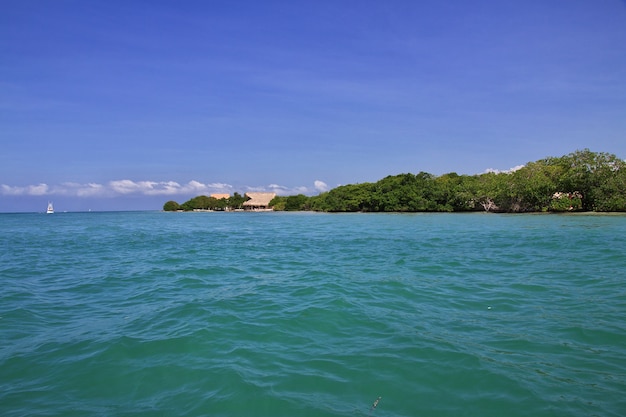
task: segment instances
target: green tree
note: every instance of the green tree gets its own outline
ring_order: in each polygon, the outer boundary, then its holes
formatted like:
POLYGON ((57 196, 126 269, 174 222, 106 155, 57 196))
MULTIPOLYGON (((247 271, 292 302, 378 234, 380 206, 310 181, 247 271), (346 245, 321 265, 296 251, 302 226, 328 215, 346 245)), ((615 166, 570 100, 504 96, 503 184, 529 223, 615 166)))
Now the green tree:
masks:
POLYGON ((475 194, 474 199, 475 204, 481 207, 486 211, 501 211, 504 207, 508 208, 510 200, 510 194, 508 188, 508 174, 504 173, 498 173, 488 172, 490 173, 481 174, 477 177, 475 194))
POLYGON ((235 192, 232 196, 228 198, 227 205, 229 207, 233 209, 241 209, 243 205, 243 204, 246 200, 246 198, 237 192, 235 192))
POLYGON ((622 202, 624 198, 624 177, 626 168, 625 162, 612 154, 591 152, 588 148, 574 152, 559 159, 564 171, 560 184, 563 192, 581 192, 582 198, 583 210, 593 210, 597 211, 612 210, 624 210, 622 202))
POLYGON ((228 206, 228 200, 227 198, 223 198, 217 199, 214 198, 213 209, 216 210, 225 210, 228 206))
POLYGON ((181 208, 187 211, 198 210, 205 210, 214 209, 218 204, 216 199, 212 197, 209 197, 205 195, 201 195, 192 198, 181 205, 181 208))
POLYGON ((165 211, 176 211, 180 209, 180 205, 175 201, 171 200, 169 201, 168 201, 164 204, 163 209, 165 211))
POLYGON ((318 211, 341 212, 369 211, 371 190, 372 183, 364 183, 362 184, 357 184, 340 186, 325 193, 321 194, 318 198, 311 201, 311 208, 318 211))
POLYGON ((366 199, 368 211, 399 212, 435 211, 444 209, 437 204, 434 197, 436 186, 434 183, 434 175, 423 172, 421 172, 415 175, 409 173, 386 177, 371 186, 371 191, 370 198, 366 199))
POLYGON ((558 190, 558 181, 563 170, 553 159, 549 158, 533 162, 529 162, 522 168, 516 171, 510 175, 511 188, 517 205, 515 211, 547 211, 551 204, 552 197, 558 190))
POLYGON ((273 208, 274 211, 285 211, 285 209, 286 201, 287 197, 280 196, 276 196, 269 202, 269 206, 273 208))
POLYGON ((295 196, 290 196, 286 197, 285 202, 285 211, 295 211, 306 210, 308 207, 308 197, 302 194, 299 194, 295 196))
POLYGON ((460 175, 453 173, 448 173, 434 179, 433 196, 434 200, 437 205, 439 211, 471 211, 479 208, 476 202, 477 184, 477 176, 460 175))

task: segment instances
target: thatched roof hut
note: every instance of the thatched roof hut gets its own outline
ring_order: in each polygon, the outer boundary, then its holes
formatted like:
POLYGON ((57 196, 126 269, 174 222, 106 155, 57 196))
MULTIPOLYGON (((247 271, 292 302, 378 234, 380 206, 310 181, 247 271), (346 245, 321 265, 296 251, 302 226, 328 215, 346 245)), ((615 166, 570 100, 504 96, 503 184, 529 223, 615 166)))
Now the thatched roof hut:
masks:
POLYGON ((246 201, 243 204, 244 209, 249 210, 265 210, 269 209, 269 204, 272 199, 276 197, 276 193, 270 192, 249 192, 244 195, 250 199, 246 201))

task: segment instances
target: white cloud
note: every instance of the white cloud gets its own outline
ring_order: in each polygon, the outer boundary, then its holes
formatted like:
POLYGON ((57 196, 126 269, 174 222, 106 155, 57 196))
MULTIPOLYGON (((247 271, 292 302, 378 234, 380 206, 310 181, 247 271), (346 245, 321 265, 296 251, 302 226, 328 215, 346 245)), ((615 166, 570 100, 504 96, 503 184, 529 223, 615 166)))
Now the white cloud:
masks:
POLYGON ((204 184, 194 180, 182 185, 174 181, 157 182, 153 181, 135 181, 125 179, 111 181, 106 184, 66 182, 51 187, 44 183, 33 185, 22 186, 0 185, 0 194, 17 196, 21 195, 28 196, 55 195, 82 197, 112 197, 122 195, 145 195, 149 196, 160 195, 174 195, 197 194, 219 192, 231 192, 232 186, 228 184, 218 183, 204 184))
POLYGON ((231 193, 233 188, 231 185, 223 183, 214 183, 204 184, 194 180, 193 180, 182 186, 175 183, 179 188, 172 187, 167 194, 193 194, 197 195, 200 194, 223 193, 231 193))
POLYGON ((164 182, 160 183, 160 190, 161 190, 163 194, 175 194, 179 192, 180 188, 180 184, 174 181, 167 181, 169 182, 164 182))
POLYGON ((56 185, 50 186, 44 183, 33 185, 22 186, 0 185, 0 195, 27 196, 57 195, 62 196, 86 198, 95 197, 106 198, 120 196, 142 195, 147 196, 185 196, 208 195, 214 193, 224 193, 233 194, 234 191, 244 192, 274 192, 278 195, 285 196, 301 194, 309 195, 316 191, 324 191, 328 189, 327 183, 316 180, 313 188, 302 186, 289 187, 274 183, 266 186, 247 186, 237 191, 232 185, 224 183, 204 183, 194 180, 181 184, 175 181, 135 181, 127 179, 109 181, 105 184, 91 183, 66 182, 56 185))
POLYGON ((171 190, 171 194, 193 193, 197 194, 201 194, 207 192, 208 187, 204 184, 194 180, 192 180, 183 186, 182 186, 177 183, 172 183, 169 189, 171 190))
POLYGON ((172 187, 172 182, 160 183, 152 181, 140 181, 136 182, 131 180, 117 180, 115 181, 110 181, 109 186, 114 192, 125 195, 130 194, 136 194, 153 195, 163 193, 163 190, 172 187), (164 188, 164 184, 167 186, 164 188))
POLYGON ((266 192, 275 191, 265 186, 247 186, 243 188, 245 188, 245 192, 266 192))
POLYGON ((85 197, 98 196, 103 194, 107 191, 104 186, 100 184, 94 183, 83 184, 71 182, 62 183, 60 186, 53 187, 50 193, 52 194, 67 195, 72 196, 85 197))
POLYGON ((324 182, 319 180, 315 180, 314 183, 314 187, 317 191, 322 192, 327 191, 328 189, 328 185, 324 182))
POLYGON ((524 167, 526 165, 519 165, 506 170, 501 170, 490 168, 486 169, 483 173, 493 173, 497 174, 502 173, 512 173, 524 167))
POLYGON ((291 192, 287 187, 276 184, 270 184, 265 191, 275 192, 278 195, 289 195, 292 193, 291 192))
POLYGON ((140 181, 136 182, 131 180, 120 180, 108 182, 111 190, 118 194, 126 195, 130 194, 151 195, 149 196, 162 195, 207 194, 218 192, 225 192, 229 193, 232 189, 232 185, 221 183, 215 183, 205 184, 195 180, 192 180, 187 183, 182 185, 174 181, 157 182, 153 181, 140 181))
POLYGON ((110 188, 117 193, 122 194, 130 194, 139 191, 140 187, 138 184, 133 181, 129 180, 118 180, 114 181, 110 181, 109 184, 110 188))
POLYGON ((320 192, 328 190, 328 185, 322 181, 316 180, 314 184, 313 188, 305 186, 301 186, 289 187, 277 184, 270 184, 266 186, 247 186, 245 191, 254 192, 274 192, 280 196, 288 196, 301 194, 308 195, 313 194, 315 191, 320 192))
POLYGON ((302 194, 309 194, 311 190, 308 187, 304 186, 288 187, 277 184, 272 184, 265 186, 251 186, 245 187, 247 192, 273 192, 280 196, 288 196, 302 194))
POLYGON ((1 185, 2 195, 23 195, 40 196, 44 195, 49 194, 49 187, 46 183, 41 183, 37 185, 31 185, 22 187, 16 186, 11 186, 3 184, 1 185))

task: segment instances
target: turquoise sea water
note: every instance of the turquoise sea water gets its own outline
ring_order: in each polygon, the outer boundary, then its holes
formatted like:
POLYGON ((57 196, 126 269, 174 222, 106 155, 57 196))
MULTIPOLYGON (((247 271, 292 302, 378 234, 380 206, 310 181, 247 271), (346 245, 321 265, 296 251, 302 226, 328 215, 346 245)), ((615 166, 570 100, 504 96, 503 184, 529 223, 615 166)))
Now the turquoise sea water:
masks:
POLYGON ((375 214, 118 212, 114 213, 0 214, 0 416, 531 416, 626 416, 626 215, 375 214))

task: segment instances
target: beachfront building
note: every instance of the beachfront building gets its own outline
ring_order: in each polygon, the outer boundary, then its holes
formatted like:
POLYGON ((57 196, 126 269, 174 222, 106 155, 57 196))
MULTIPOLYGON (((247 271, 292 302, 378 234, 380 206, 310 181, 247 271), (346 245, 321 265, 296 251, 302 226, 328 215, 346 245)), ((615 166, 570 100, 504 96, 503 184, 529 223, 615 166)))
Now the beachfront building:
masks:
POLYGON ((249 200, 245 201, 243 205, 244 210, 259 211, 268 210, 272 210, 268 207, 270 202, 275 196, 276 198, 276 193, 270 192, 250 192, 245 194, 245 197, 249 198, 249 200))

